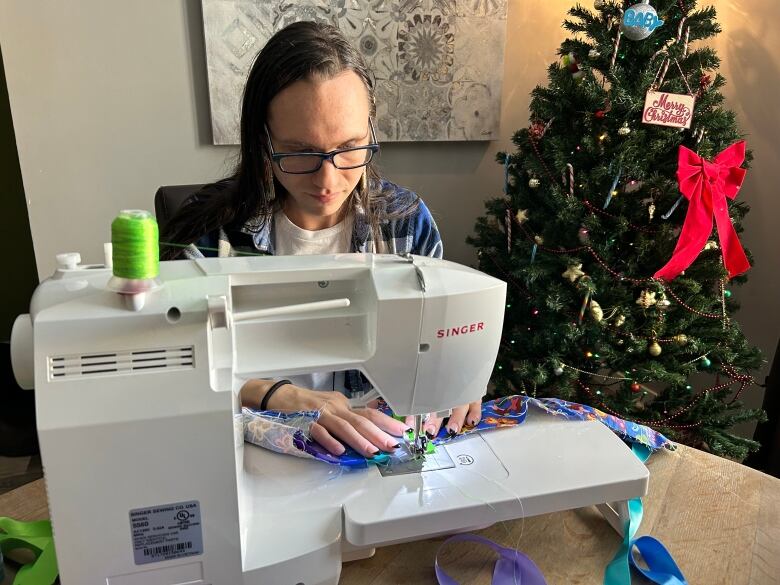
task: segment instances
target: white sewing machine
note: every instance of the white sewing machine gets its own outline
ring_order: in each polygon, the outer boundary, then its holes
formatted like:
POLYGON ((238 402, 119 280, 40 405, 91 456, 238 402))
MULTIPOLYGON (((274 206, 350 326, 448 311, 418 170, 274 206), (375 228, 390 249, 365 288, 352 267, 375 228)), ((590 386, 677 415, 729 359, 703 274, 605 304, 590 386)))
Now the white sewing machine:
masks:
POLYGON ((12 337, 13 368, 22 387, 35 387, 38 429, 62 583, 66 585, 336 585, 343 561, 369 556, 377 546, 481 527, 504 520, 597 504, 619 531, 625 500, 645 494, 648 472, 623 443, 598 422, 568 422, 532 412, 521 426, 466 437, 439 448, 416 469, 375 468, 352 470, 279 454, 243 443, 237 395, 244 379, 334 369, 361 369, 397 414, 441 412, 482 397, 495 361, 503 323, 506 283, 451 262, 419 257, 359 255, 211 259, 161 263, 160 288, 141 295, 121 295, 107 288, 112 272, 103 265, 80 266, 78 255, 59 256, 61 268, 35 291, 29 314, 18 318, 12 337))

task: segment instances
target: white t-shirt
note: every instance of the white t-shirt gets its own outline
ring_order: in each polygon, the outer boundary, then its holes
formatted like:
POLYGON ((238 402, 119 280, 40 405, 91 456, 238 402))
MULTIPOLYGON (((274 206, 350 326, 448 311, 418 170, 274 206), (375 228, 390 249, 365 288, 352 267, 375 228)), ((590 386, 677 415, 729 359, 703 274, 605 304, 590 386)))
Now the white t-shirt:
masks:
POLYGON ((352 219, 346 219, 329 228, 312 231, 300 228, 289 219, 282 209, 274 213, 274 247, 276 255, 319 255, 345 253, 349 252, 352 232, 351 227, 352 219))
MULTIPOLYGON (((352 232, 350 219, 346 219, 329 228, 313 231, 303 229, 294 224, 286 215, 282 209, 274 213, 274 247, 276 255, 318 255, 344 253, 349 252, 352 232)), ((337 390, 346 394, 344 371, 340 372, 319 372, 290 376, 286 376, 294 385, 304 388, 315 390, 337 390)))

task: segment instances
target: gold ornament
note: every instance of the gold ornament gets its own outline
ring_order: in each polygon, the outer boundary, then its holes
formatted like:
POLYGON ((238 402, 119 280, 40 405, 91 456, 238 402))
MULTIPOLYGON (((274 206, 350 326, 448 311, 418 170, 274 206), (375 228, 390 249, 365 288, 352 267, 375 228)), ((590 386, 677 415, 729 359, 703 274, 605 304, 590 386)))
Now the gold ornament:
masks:
POLYGON ((673 337, 675 342, 681 345, 683 345, 687 344, 688 340, 687 336, 684 334, 679 334, 673 337))
POLYGON ((653 341, 648 347, 648 351, 651 356, 656 357, 660 355, 662 351, 662 350, 661 346, 656 342, 658 341, 653 341))
POLYGON ((529 187, 535 189, 539 187, 540 183, 539 179, 535 178, 531 178, 528 183, 529 187))
POLYGON ((647 290, 643 290, 638 298, 635 303, 639 305, 643 308, 646 309, 653 305, 657 302, 655 298, 657 293, 647 290))
POLYGON ((626 318, 623 314, 620 314, 616 316, 615 321, 614 323, 616 327, 618 327, 622 326, 625 322, 626 318))
POLYGON ((601 322, 603 318, 603 311, 598 302, 594 300, 590 300, 590 314, 596 322, 601 322))
POLYGON ((649 220, 651 222, 652 222, 656 208, 655 204, 651 203, 648 208, 649 220))
POLYGON ((718 244, 714 241, 710 240, 709 242, 708 240, 704 247, 704 250, 718 249, 718 244))
POLYGON ((543 237, 538 235, 534 237, 534 240, 537 245, 542 245, 544 241, 543 237))
POLYGON ((515 218, 518 224, 521 224, 528 220, 528 210, 525 210, 521 209, 516 213, 515 218))
POLYGON ((656 305, 658 309, 664 311, 668 309, 671 304, 671 303, 666 297, 664 293, 660 293, 660 298, 656 301, 656 305))
POLYGON ((619 135, 624 136, 630 134, 631 130, 627 122, 624 122, 623 124, 617 131, 619 135))
POLYGON ((562 273, 562 276, 568 279, 573 283, 579 278, 586 274, 581 270, 583 264, 578 264, 576 265, 570 265, 564 273, 562 273))

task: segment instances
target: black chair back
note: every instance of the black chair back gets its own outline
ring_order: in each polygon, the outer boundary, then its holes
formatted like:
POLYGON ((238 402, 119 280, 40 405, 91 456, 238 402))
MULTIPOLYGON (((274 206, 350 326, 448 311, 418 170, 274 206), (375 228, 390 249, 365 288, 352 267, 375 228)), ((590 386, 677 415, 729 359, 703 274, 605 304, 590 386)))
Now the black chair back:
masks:
POLYGON ((160 232, 167 222, 190 196, 200 190, 205 185, 201 184, 193 184, 191 185, 180 185, 162 186, 157 190, 154 200, 155 213, 160 232))

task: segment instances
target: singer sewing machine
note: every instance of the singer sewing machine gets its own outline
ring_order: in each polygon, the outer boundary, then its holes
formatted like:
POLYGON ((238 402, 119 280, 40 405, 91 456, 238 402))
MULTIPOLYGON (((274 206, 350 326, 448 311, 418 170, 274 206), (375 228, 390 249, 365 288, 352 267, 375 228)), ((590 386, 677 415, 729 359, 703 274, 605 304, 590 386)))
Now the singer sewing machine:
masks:
POLYGON ((112 271, 105 265, 82 266, 77 254, 59 256, 60 268, 34 292, 29 314, 18 318, 12 337, 13 368, 22 387, 35 387, 38 430, 62 583, 66 585, 335 585, 344 561, 370 556, 378 546, 482 527, 506 520, 596 504, 619 531, 626 517, 625 501, 646 493, 648 472, 623 443, 598 422, 570 422, 532 413, 521 426, 461 438, 420 458, 418 467, 373 466, 351 470, 271 452, 243 442, 237 394, 244 380, 326 370, 361 369, 395 413, 416 415, 444 411, 483 397, 495 361, 503 323, 506 283, 448 261, 413 256, 357 255, 210 259, 161 263, 160 278, 142 293, 110 286, 112 271))

